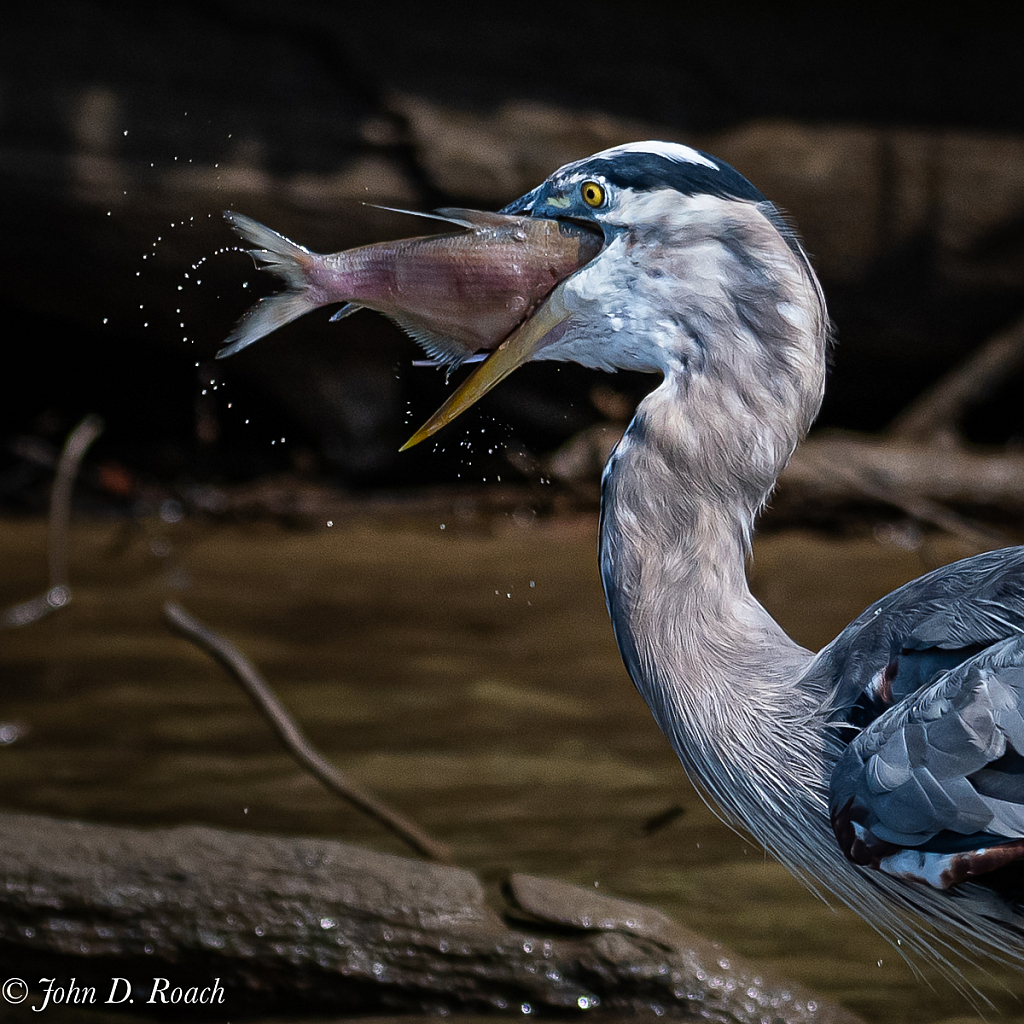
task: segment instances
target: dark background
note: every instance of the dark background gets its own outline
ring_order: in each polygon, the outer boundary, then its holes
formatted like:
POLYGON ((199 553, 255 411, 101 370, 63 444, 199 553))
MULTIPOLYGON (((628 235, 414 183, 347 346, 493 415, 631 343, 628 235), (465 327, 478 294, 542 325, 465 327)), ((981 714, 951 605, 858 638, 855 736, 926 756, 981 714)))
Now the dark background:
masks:
MULTIPOLYGON (((52 448, 87 411, 102 414, 108 427, 94 450, 112 497, 129 500, 143 481, 239 481, 282 471, 361 489, 515 477, 501 446, 542 455, 603 415, 592 389, 603 379, 574 367, 526 367, 437 445, 398 457, 397 446, 447 393, 442 373, 408 367, 416 348, 381 317, 365 313, 333 326, 321 310, 227 362, 211 362, 230 325, 262 287, 247 258, 217 251, 234 243, 218 211, 237 207, 312 248, 330 250, 421 230, 415 223, 359 205, 362 200, 422 209, 448 204, 497 209, 562 163, 618 142, 650 136, 686 141, 728 159, 792 214, 817 261, 840 341, 821 424, 879 431, 925 386, 1024 313, 1024 128, 1021 37, 1009 7, 972 5, 926 19, 900 15, 890 6, 833 12, 816 5, 541 4, 486 5, 224 2, 143 4, 51 3, 22 4, 0 34, 0 223, 5 355, 0 406, 0 502, 29 509, 45 494, 45 468, 24 457, 26 439, 52 448), (486 439, 467 460, 464 439, 486 439)), ((965 424, 971 441, 1002 444, 1022 439, 1021 380, 1015 376, 965 424)), ((621 374, 604 382, 633 402, 651 382, 621 374)))

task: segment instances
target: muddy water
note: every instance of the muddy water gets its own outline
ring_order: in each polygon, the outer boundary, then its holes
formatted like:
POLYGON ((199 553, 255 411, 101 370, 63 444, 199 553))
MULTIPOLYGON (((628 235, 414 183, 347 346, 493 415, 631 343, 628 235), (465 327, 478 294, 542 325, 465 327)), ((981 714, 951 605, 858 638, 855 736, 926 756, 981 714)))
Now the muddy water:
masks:
MULTIPOLYGON (((163 627, 158 609, 169 596, 225 634, 254 660, 314 740, 340 766, 455 848, 457 861, 492 878, 512 869, 552 875, 660 906, 677 919, 877 1021, 933 1021, 974 1014, 933 972, 921 983, 891 949, 850 914, 825 907, 750 844, 721 825, 694 794, 623 671, 608 626, 596 569, 596 520, 536 522, 528 515, 486 522, 434 516, 414 518, 380 511, 301 533, 265 525, 227 526, 189 522, 85 523, 73 528, 73 605, 27 628, 0 634, 1 718, 21 733, 0 751, 0 807, 131 824, 199 822, 234 828, 331 836, 403 853, 397 842, 326 793, 283 754, 235 684, 204 656, 163 627), (678 804, 684 812, 651 833, 643 824, 678 804)), ((758 596, 801 643, 819 647, 873 598, 933 566, 971 552, 952 541, 931 541, 915 550, 871 539, 839 540, 794 532, 766 537, 757 545, 753 581, 758 596)), ((45 569, 43 524, 8 520, 0 525, 0 606, 42 590, 45 569)), ((971 976, 1012 1021, 1024 1018, 998 982, 1022 992, 1019 976, 971 976)))

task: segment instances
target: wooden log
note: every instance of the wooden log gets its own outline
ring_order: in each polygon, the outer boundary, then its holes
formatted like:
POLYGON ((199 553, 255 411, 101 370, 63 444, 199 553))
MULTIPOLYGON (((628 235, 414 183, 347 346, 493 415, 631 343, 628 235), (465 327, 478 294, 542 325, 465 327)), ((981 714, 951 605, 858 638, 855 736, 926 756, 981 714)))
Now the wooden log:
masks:
MULTIPOLYGON (((832 431, 818 433, 800 445, 782 475, 771 505, 785 518, 813 513, 812 518, 824 518, 853 503, 889 504, 915 518, 955 533, 968 533, 989 544, 1002 538, 960 518, 951 509, 974 511, 984 509, 1012 516, 1024 515, 1024 452, 1009 448, 983 450, 967 446, 952 435, 926 441, 894 435, 871 435, 832 431)), ((573 487, 593 485, 624 429, 618 425, 600 424, 575 436, 547 460, 546 469, 554 477, 573 487)))
POLYGON ((921 443, 884 435, 878 436, 824 431, 798 447, 780 480, 781 499, 838 504, 859 500, 884 501, 916 514, 906 507, 918 499, 964 510, 989 509, 1018 517, 1024 510, 1024 453, 1010 448, 984 450, 966 446, 949 437, 944 443, 921 443))
POLYGON ((173 990, 211 996, 229 1017, 256 1012, 501 1012, 508 1013, 655 1012, 678 1019, 730 1022, 855 1022, 852 1013, 768 975, 652 910, 552 880, 513 876, 505 889, 511 924, 489 905, 481 881, 468 870, 378 853, 328 840, 234 833, 198 826, 146 830, 62 821, 36 816, 4 813, 0 820, 0 956, 8 974, 23 978, 37 1008, 45 998, 44 978, 90 992, 95 1004, 131 997, 133 1012, 153 1012, 173 990))

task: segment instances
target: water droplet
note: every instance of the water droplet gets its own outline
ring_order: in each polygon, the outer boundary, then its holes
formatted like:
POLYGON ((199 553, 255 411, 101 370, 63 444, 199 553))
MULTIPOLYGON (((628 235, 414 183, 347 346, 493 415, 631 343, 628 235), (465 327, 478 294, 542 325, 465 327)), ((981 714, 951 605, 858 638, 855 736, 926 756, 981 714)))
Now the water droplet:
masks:
POLYGON ((180 502, 174 499, 165 499, 160 506, 159 514, 162 521, 169 523, 177 523, 183 518, 184 512, 183 508, 180 502))
POLYGON ((14 742, 28 731, 22 726, 13 722, 4 722, 0 724, 0 746, 7 746, 14 742))

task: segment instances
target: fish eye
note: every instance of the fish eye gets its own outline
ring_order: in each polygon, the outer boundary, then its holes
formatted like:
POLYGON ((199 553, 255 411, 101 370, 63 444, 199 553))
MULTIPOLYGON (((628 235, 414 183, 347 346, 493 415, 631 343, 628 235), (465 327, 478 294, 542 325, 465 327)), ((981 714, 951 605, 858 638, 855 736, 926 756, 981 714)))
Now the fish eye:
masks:
POLYGON ((588 180, 581 185, 581 194, 585 203, 594 208, 600 207, 604 203, 605 197, 605 191, 601 184, 596 181, 588 180))

